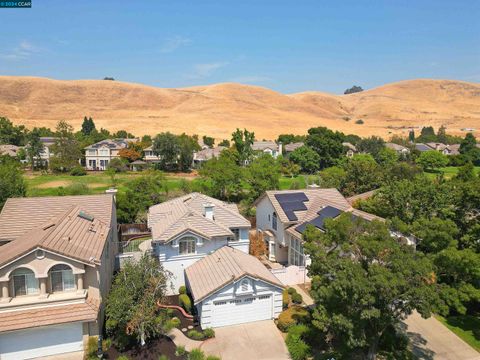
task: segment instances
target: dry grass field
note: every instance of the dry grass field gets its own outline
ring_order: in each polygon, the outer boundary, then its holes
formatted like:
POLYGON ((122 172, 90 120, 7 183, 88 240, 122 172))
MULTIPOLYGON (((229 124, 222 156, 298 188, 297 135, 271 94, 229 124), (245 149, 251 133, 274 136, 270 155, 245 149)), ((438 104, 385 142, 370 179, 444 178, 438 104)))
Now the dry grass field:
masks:
POLYGON ((58 120, 65 119, 78 129, 85 115, 93 117, 97 126, 111 130, 126 129, 138 135, 153 134, 164 131, 214 136, 219 139, 229 138, 232 131, 237 127, 255 131, 257 139, 273 139, 282 133, 303 133, 312 126, 326 126, 332 129, 360 135, 378 135, 386 138, 395 133, 407 133, 409 127, 432 125, 436 128, 445 124, 448 132, 461 134, 461 128, 475 128, 480 135, 480 84, 446 80, 411 80, 394 83, 351 95, 335 95, 318 92, 307 92, 287 95, 262 87, 228 83, 177 89, 166 89, 114 81, 90 80, 61 81, 42 78, 1 76, 0 81, 0 116, 6 116, 16 123, 29 126, 47 126, 53 128, 58 120), (362 119, 365 124, 356 124, 357 119, 362 119))

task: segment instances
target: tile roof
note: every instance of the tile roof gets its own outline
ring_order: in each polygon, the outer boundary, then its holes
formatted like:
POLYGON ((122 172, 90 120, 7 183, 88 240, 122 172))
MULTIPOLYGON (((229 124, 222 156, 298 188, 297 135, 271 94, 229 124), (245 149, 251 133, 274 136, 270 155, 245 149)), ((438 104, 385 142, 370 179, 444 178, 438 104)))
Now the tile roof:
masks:
POLYGON ((39 248, 72 258, 90 264, 94 263, 100 264, 101 256, 109 233, 110 227, 102 221, 84 212, 77 206, 72 206, 71 208, 55 218, 49 220, 40 226, 32 229, 14 240, 7 243, 1 247, 0 258, 0 268, 13 260, 25 255, 38 248, 39 248))
POLYGON ((0 154, 3 155, 8 155, 12 157, 16 157, 19 150, 21 147, 15 145, 3 144, 4 145, 0 145, 0 154))
POLYGON ((358 200, 364 200, 369 198, 375 194, 378 190, 379 189, 375 189, 370 191, 355 195, 347 198, 346 200, 352 205, 358 200))
POLYGON ((101 194, 99 195, 69 196, 17 198, 9 198, 6 202, 0 214, 0 241, 11 241, 24 234, 34 228, 42 225, 49 220, 60 215, 73 206, 78 206, 80 209, 104 222, 109 228, 114 208, 114 200, 112 194, 101 194))
POLYGON ((435 149, 433 149, 427 145, 422 143, 416 143, 415 146, 416 150, 421 151, 419 152, 427 151, 431 151, 435 149))
POLYGON ((398 144, 392 143, 386 143, 385 146, 386 147, 394 150, 399 152, 402 151, 409 151, 407 147, 398 144))
POLYGON ((106 139, 91 145, 90 145, 84 148, 87 149, 97 149, 101 147, 107 147, 111 149, 122 149, 127 147, 129 142, 136 141, 136 139, 106 139))
POLYGON ((357 150, 355 146, 349 142, 343 142, 342 144, 343 146, 348 148, 353 151, 356 152, 357 150))
POLYGON ((204 161, 214 158, 212 157, 217 157, 220 155, 222 151, 226 149, 226 147, 222 146, 216 146, 218 147, 211 148, 207 148, 197 152, 194 155, 194 160, 200 161, 204 161))
POLYGON ((303 142, 298 142, 294 143, 290 143, 285 145, 285 147, 284 147, 286 152, 292 152, 298 148, 299 148, 305 145, 304 144, 303 142))
POLYGON ((167 242, 184 232, 189 230, 198 234, 208 239, 218 236, 226 236, 233 235, 229 228, 242 228, 251 226, 250 222, 240 214, 236 205, 227 203, 200 193, 193 193, 173 199, 163 203, 155 205, 149 208, 148 217, 148 225, 152 232, 153 241, 163 242, 167 242), (207 219, 203 214, 205 204, 214 204, 214 220, 207 219))
POLYGON ((32 308, 24 310, 16 310, 0 312, 0 332, 12 331, 50 325, 84 321, 96 321, 98 314, 98 305, 88 300, 83 303, 78 303, 58 305, 46 307, 32 308))
POLYGON ((269 149, 278 151, 279 147, 274 141, 254 141, 252 145, 252 150, 257 151, 262 151, 266 149, 269 149))
POLYGON ((206 297, 230 283, 236 281, 245 276, 250 276, 256 279, 260 279, 277 286, 283 288, 282 283, 255 257, 228 246, 224 246, 191 265, 184 270, 186 274, 194 302, 197 303, 206 297))

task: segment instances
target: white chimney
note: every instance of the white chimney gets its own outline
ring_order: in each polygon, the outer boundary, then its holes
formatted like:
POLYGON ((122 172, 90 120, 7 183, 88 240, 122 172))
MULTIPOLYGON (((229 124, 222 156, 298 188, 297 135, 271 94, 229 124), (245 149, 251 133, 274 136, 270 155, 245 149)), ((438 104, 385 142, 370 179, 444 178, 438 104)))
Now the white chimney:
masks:
POLYGON ((204 214, 205 218, 212 220, 214 220, 214 211, 215 205, 211 203, 208 203, 203 205, 204 207, 204 214))

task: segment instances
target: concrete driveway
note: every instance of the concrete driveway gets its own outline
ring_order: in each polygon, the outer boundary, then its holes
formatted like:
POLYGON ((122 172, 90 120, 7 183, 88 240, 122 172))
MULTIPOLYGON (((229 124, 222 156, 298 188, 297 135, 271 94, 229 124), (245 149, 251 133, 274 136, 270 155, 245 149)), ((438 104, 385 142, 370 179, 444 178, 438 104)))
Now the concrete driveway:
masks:
POLYGON ((249 359, 264 360, 289 360, 288 351, 282 336, 272 320, 268 320, 238 325, 215 328, 215 338, 205 341, 201 347, 206 354, 219 356, 223 359, 234 360, 245 360, 249 359))
POLYGON ((418 313, 415 312, 405 320, 407 333, 413 345, 414 354, 420 359, 449 360, 480 360, 480 354, 472 348, 442 324, 437 320, 433 316, 427 319, 423 319, 418 313))

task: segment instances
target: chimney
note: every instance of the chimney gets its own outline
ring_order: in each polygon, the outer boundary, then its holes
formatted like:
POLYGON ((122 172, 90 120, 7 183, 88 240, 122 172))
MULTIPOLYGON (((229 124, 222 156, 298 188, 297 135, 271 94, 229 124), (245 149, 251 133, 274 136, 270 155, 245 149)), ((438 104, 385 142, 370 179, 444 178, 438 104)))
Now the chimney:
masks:
POLYGON ((214 220, 214 204, 210 203, 208 203, 203 205, 204 207, 204 214, 205 218, 212 220, 214 220))
POLYGON ((279 142, 278 145, 278 155, 281 156, 283 155, 283 146, 282 142, 279 142))

